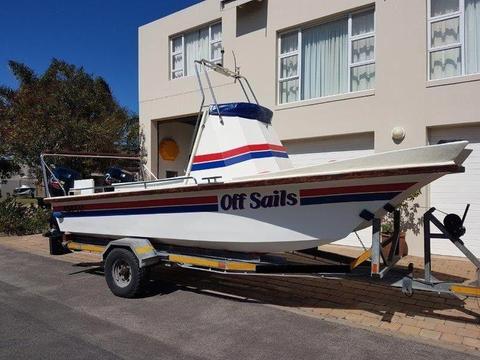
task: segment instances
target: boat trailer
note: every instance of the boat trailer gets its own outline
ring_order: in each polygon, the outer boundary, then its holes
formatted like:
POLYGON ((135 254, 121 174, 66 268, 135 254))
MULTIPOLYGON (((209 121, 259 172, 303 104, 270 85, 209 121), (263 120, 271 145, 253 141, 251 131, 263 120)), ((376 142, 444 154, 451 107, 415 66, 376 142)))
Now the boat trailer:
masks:
POLYGON ((393 212, 394 232, 389 238, 382 240, 381 231, 381 220, 364 211, 359 215, 372 223, 372 246, 357 257, 350 257, 313 248, 289 253, 271 254, 242 253, 164 245, 153 245, 147 238, 125 238, 113 240, 61 233, 53 229, 48 233, 51 255, 59 255, 77 251, 87 251, 101 254, 105 269, 107 283, 114 294, 123 297, 135 297, 142 292, 150 266, 180 267, 195 270, 234 275, 255 275, 336 278, 353 278, 386 283, 391 286, 400 287, 405 295, 412 296, 415 290, 427 291, 458 296, 469 296, 480 297, 480 283, 478 277, 480 273, 480 261, 466 247, 461 238, 465 232, 463 224, 469 208, 468 204, 462 218, 455 214, 448 214, 442 223, 433 213, 437 210, 432 207, 423 216, 424 234, 424 278, 415 278, 413 263, 409 264, 407 270, 394 267, 403 256, 400 252, 400 211, 396 209, 386 209, 393 212), (431 258, 431 238, 439 238, 451 241, 477 268, 476 286, 469 286, 458 283, 440 281, 432 275, 431 258), (432 233, 431 228, 432 223, 441 233, 432 233))

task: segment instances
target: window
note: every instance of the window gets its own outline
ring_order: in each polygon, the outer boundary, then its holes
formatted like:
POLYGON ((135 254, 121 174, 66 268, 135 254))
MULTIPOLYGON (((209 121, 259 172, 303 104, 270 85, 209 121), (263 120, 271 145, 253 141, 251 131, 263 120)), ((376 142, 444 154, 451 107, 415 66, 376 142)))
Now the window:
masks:
POLYGON ((298 100, 300 81, 299 69, 298 68, 300 54, 298 45, 301 41, 301 32, 296 31, 294 32, 282 35, 280 39, 279 79, 280 99, 280 103, 286 103, 298 100))
POLYGON ((428 12, 428 55, 429 79, 434 80, 456 76, 466 75, 480 72, 480 0, 430 0, 428 12))
POLYGON ((375 74, 375 50, 374 10, 370 9, 350 14, 338 20, 303 29, 299 29, 280 34, 279 39, 278 84, 278 98, 280 104, 370 89, 374 88, 375 74))
POLYGON ((165 174, 165 178, 171 178, 178 177, 178 171, 168 170, 166 170, 165 174))
POLYGON ((170 43, 171 64, 170 66, 171 80, 185 76, 193 75, 195 72, 194 60, 199 60, 204 58, 217 63, 221 62, 222 58, 222 23, 216 23, 209 26, 202 28, 171 38, 170 43))

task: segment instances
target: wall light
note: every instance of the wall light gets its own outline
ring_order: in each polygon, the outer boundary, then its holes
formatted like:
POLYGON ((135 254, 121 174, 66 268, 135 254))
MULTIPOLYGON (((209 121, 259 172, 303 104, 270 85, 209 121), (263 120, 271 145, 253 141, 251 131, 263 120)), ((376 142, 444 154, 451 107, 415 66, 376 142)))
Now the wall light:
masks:
POLYGON ((399 126, 392 128, 392 132, 391 134, 393 141, 397 143, 403 141, 406 135, 406 132, 404 128, 399 126))

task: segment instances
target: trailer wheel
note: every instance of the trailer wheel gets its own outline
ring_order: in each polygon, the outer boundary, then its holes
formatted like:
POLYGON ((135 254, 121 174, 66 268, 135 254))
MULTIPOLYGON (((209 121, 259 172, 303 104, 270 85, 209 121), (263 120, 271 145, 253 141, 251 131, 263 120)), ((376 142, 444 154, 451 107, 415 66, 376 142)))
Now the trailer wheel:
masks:
POLYGON ((107 283, 112 293, 119 297, 130 298, 136 297, 142 293, 147 279, 147 268, 140 268, 137 257, 129 250, 121 248, 115 248, 108 255, 105 262, 105 275, 107 283))

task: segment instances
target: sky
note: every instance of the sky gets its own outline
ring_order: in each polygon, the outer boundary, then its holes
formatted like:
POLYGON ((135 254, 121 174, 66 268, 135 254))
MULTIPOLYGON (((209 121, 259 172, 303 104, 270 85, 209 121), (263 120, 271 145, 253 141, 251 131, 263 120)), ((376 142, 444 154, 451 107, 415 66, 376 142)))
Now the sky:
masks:
POLYGON ((83 67, 88 73, 105 78, 109 84, 114 95, 121 105, 136 113, 138 112, 138 27, 198 2, 202 0, 85 0, 17 0, 11 1, 3 0, 0 7, 0 84, 15 88, 18 84, 8 69, 8 60, 21 61, 41 74, 48 66, 53 57, 83 67))

